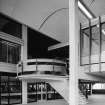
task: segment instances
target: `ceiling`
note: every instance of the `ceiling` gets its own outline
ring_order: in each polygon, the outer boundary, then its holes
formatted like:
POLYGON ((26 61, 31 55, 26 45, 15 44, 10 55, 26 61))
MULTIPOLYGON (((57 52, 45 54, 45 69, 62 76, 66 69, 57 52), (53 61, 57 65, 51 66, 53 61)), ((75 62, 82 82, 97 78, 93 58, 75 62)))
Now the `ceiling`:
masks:
POLYGON ((69 38, 69 14, 68 10, 69 6, 69 1, 67 0, 0 0, 0 12, 1 12, 6 15, 18 21, 27 25, 32 28, 41 32, 52 38, 53 38, 61 42, 67 42, 69 38), (41 25, 43 24, 44 21, 44 24, 42 28, 41 25), (46 19, 46 23, 45 21, 46 19))
MULTIPOLYGON (((37 30, 44 34, 61 42, 68 42, 69 40, 69 5, 69 0, 0 0, 0 12, 8 16, 21 23, 23 23, 27 25, 33 29, 37 30)), ((99 16, 104 15, 105 13, 105 0, 81 0, 96 17, 99 16)), ((89 20, 83 15, 83 14, 80 10, 79 13, 79 20, 82 24, 83 23, 89 20)), ((0 22, 3 25, 7 24, 5 23, 4 23, 0 22)))
MULTIPOLYGON (((98 17, 103 15, 105 15, 105 0, 79 0, 82 1, 86 6, 94 14, 95 17, 93 18, 98 17)), ((85 16, 83 16, 83 14, 79 14, 80 15, 80 20, 82 24, 82 23, 88 21, 87 18, 85 16), (82 15, 82 16, 81 16, 82 15)))
POLYGON ((82 0, 86 5, 92 12, 92 14, 93 12, 96 17, 97 17, 105 14, 105 0, 82 0))

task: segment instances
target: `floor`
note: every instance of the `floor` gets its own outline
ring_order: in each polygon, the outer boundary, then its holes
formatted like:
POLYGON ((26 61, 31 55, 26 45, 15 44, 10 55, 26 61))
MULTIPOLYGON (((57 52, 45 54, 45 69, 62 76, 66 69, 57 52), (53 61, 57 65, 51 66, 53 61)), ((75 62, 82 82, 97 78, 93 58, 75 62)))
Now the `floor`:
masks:
MULTIPOLYGON (((55 100, 51 101, 53 100, 47 101, 43 101, 32 103, 28 103, 28 105, 69 105, 65 100, 59 99, 57 100, 55 100)), ((20 103, 19 105, 21 105, 20 103)))
MULTIPOLYGON (((101 95, 97 94, 99 95, 92 95, 88 97, 88 104, 86 105, 105 105, 105 95, 101 95)), ((43 101, 32 103, 28 103, 28 105, 70 105, 64 100, 52 100, 54 101, 50 100, 52 101, 43 101)))
POLYGON ((88 104, 86 105, 105 105, 105 95, 101 95, 97 94, 99 95, 93 95, 89 96, 88 100, 88 104))

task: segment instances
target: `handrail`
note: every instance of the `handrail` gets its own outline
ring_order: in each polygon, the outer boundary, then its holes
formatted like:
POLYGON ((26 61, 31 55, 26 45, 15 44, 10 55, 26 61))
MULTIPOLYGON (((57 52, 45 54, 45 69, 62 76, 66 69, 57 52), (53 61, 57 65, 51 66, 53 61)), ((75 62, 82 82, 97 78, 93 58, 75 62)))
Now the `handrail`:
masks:
POLYGON ((21 72, 22 75, 24 72, 31 72, 34 73, 43 72, 47 73, 45 72, 50 73, 57 73, 58 72, 62 74, 62 73, 66 74, 66 62, 54 59, 43 59, 39 58, 41 59, 32 59, 21 62, 23 61, 20 61, 17 65, 17 78, 20 72, 21 72), (20 69, 22 70, 20 71, 19 72, 19 67, 22 67, 20 69))

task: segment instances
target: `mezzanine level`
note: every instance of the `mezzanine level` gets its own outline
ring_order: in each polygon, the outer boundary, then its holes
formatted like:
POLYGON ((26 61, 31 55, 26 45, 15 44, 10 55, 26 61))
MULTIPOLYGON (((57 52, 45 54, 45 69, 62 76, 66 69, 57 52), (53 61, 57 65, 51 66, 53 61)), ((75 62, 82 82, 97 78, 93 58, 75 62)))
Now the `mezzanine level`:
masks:
POLYGON ((85 72, 89 72, 97 74, 97 71, 98 73, 98 75, 104 76, 105 74, 105 16, 100 16, 102 17, 99 17, 95 19, 90 20, 89 22, 84 24, 80 25, 80 62, 82 67, 85 67, 83 68, 87 71, 85 72), (99 73, 99 72, 103 72, 101 73, 99 73))

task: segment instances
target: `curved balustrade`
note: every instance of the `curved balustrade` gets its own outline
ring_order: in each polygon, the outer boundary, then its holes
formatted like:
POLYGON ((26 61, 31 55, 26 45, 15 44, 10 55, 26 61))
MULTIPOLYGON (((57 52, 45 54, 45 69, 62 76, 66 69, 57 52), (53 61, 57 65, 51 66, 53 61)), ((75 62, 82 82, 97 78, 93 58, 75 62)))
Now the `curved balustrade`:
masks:
POLYGON ((53 59, 44 59, 38 58, 40 59, 30 59, 26 61, 22 62, 21 63, 17 65, 18 71, 17 69, 17 74, 20 74, 18 75, 23 74, 46 74, 50 75, 48 74, 53 75, 67 75, 66 68, 66 63, 64 61, 53 59))

